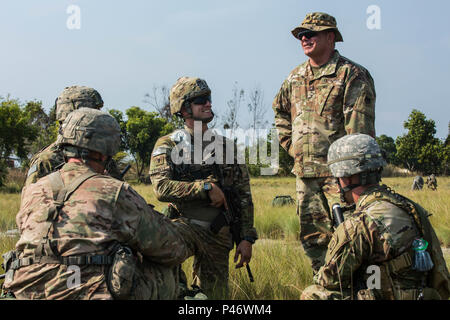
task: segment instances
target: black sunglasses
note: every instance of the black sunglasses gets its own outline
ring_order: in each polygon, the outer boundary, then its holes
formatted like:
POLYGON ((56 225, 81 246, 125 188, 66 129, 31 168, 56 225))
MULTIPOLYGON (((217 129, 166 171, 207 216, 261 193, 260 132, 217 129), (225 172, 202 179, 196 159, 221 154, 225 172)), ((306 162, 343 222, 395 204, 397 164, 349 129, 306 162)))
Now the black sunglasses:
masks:
POLYGON ((211 97, 210 95, 206 96, 203 96, 197 97, 191 100, 191 103, 201 105, 205 105, 208 101, 211 102, 212 102, 211 97))
POLYGON ((301 40, 303 36, 308 39, 309 39, 317 35, 319 33, 315 31, 311 31, 307 30, 306 31, 302 31, 298 33, 298 39, 300 39, 301 40))

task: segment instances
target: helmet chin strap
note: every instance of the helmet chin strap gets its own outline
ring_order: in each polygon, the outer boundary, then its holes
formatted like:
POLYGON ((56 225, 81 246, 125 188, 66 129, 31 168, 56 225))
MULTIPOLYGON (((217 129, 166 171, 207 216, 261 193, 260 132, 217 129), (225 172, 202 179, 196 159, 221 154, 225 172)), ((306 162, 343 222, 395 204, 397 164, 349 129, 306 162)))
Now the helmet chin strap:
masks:
POLYGON ((381 168, 376 171, 372 171, 368 172, 366 171, 358 174, 359 178, 359 183, 356 183, 345 186, 347 187, 342 187, 338 178, 336 178, 340 191, 340 198, 342 202, 345 202, 345 193, 349 192, 358 187, 361 186, 376 184, 381 180, 381 174, 382 168, 381 168))
POLYGON ((186 111, 189 115, 189 118, 191 118, 195 121, 200 121, 203 123, 208 123, 212 121, 215 115, 213 111, 211 109, 211 112, 212 116, 208 118, 202 118, 194 117, 193 114, 192 109, 190 103, 191 102, 185 102, 185 107, 186 111))
POLYGON ((362 185, 360 184, 352 184, 345 186, 347 187, 342 187, 338 178, 336 178, 337 183, 339 187, 340 195, 340 201, 343 203, 347 202, 346 201, 345 197, 345 193, 346 193, 362 185))

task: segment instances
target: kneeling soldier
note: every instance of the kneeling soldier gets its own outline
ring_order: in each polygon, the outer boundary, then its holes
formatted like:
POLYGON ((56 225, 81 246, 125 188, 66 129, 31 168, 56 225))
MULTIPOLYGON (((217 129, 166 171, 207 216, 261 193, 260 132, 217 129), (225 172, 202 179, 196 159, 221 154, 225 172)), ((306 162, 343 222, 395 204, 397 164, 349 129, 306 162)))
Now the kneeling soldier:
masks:
POLYGON ((61 127, 61 135, 58 145, 63 151, 65 163, 61 169, 44 177, 23 189, 20 209, 16 221, 21 234, 15 250, 4 255, 4 266, 6 273, 4 288, 12 293, 19 299, 175 299, 178 294, 178 273, 177 266, 194 253, 195 243, 190 241, 192 232, 189 226, 180 221, 174 223, 154 210, 126 183, 102 174, 120 145, 120 126, 110 114, 95 109, 81 108, 71 113, 61 127))
POLYGON ((342 137, 331 145, 328 154, 328 164, 333 175, 337 178, 343 199, 349 204, 356 204, 356 209, 350 217, 337 227, 328 246, 325 263, 314 278, 316 285, 306 288, 302 294, 302 299, 376 299, 391 300, 448 299, 450 294, 449 275, 438 239, 428 219, 429 213, 418 204, 394 192, 384 185, 379 184, 382 168, 386 165, 377 142, 368 135, 354 134, 342 137))

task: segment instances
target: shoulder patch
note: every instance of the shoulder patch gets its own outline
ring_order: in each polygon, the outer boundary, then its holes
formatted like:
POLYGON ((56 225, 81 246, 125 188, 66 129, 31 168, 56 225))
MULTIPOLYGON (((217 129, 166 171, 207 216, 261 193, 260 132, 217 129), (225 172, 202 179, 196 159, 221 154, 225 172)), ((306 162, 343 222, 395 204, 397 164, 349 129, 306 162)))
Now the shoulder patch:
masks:
POLYGON ((187 137, 188 138, 190 136, 188 132, 187 133, 184 129, 180 129, 175 131, 170 135, 171 140, 177 143, 184 141, 188 141, 187 137))
POLYGON ((152 157, 155 157, 163 154, 167 154, 169 150, 169 148, 165 147, 159 147, 155 149, 152 154, 152 157))

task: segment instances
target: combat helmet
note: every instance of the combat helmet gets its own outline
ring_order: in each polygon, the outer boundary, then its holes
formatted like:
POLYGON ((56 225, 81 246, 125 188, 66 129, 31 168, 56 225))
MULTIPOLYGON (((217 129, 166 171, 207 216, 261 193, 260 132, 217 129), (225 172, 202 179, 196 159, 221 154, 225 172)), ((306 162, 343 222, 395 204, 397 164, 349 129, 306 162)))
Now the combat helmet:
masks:
POLYGON ((172 115, 176 115, 181 116, 181 110, 186 103, 186 107, 190 107, 187 104, 192 99, 197 97, 211 94, 211 91, 207 84, 205 80, 199 78, 187 77, 180 77, 173 86, 170 91, 170 95, 169 99, 170 103, 170 111, 172 115))
POLYGON ((98 91, 92 88, 84 86, 71 86, 65 88, 55 101, 56 109, 56 119, 61 123, 64 121, 69 113, 80 108, 86 108, 101 109, 103 106, 103 101, 98 91))
POLYGON ((90 108, 80 108, 70 113, 60 128, 60 134, 58 138, 58 147, 65 149, 65 156, 83 158, 91 151, 95 151, 107 156, 111 157, 117 153, 119 149, 121 141, 120 133, 121 133, 120 127, 115 118, 108 113, 98 110, 90 108))
POLYGON ((360 184, 353 184, 343 189, 344 193, 358 186, 378 183, 381 179, 381 173, 383 168, 386 164, 383 153, 375 139, 368 135, 356 133, 356 134, 346 135, 332 143, 328 151, 328 165, 332 173, 335 178, 349 177, 354 175, 359 174, 360 180, 360 184))

